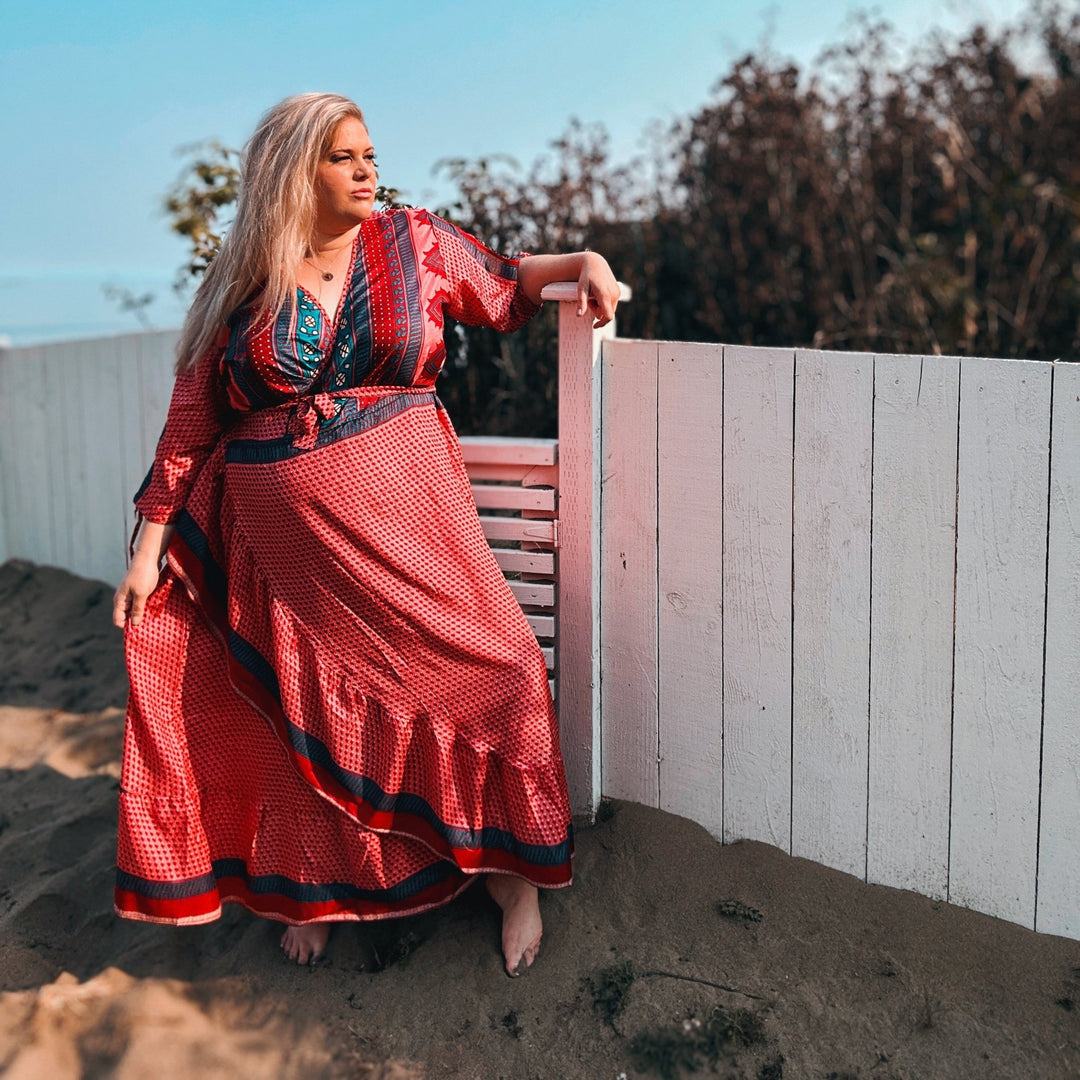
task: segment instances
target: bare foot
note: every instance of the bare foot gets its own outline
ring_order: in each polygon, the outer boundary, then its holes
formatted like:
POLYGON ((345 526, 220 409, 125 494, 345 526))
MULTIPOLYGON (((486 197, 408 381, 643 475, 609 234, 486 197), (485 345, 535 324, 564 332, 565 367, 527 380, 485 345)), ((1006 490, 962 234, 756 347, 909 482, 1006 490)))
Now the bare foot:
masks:
POLYGON ((281 947, 286 957, 300 964, 310 964, 319 960, 323 955, 330 933, 331 927, 329 923, 324 922, 297 926, 287 926, 281 940, 281 947))
POLYGON ((542 923, 539 909, 537 888, 520 878, 510 875, 488 873, 485 882, 488 892, 503 911, 502 944, 507 974, 513 977, 520 974, 522 962, 526 968, 532 965, 540 947, 542 934, 542 923))

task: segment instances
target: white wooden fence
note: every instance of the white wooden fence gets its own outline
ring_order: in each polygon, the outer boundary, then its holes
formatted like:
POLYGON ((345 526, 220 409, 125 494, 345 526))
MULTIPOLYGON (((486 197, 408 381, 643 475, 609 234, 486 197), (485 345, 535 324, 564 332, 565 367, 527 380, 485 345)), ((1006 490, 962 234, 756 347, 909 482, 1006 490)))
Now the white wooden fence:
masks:
POLYGON ((615 340, 603 346, 601 372, 601 706, 603 791, 691 817, 724 841, 752 837, 877 883, 908 888, 1046 931, 1080 936, 1080 365, 964 358, 883 356, 615 340))
MULTIPOLYGON (((563 302, 560 317, 560 433, 557 477, 550 462, 542 484, 558 488, 558 701, 571 795, 578 810, 592 811, 601 793, 654 805, 695 819, 724 841, 752 837, 872 881, 910 889, 1054 933, 1080 938, 1080 417, 1080 366, 1011 361, 881 356, 622 340, 586 328, 563 302)), ((147 467, 168 401, 174 335, 156 333, 0 352, 0 558, 22 556, 114 582, 122 575, 133 493, 147 467)), ((544 295, 569 301, 572 293, 555 285, 544 295)))

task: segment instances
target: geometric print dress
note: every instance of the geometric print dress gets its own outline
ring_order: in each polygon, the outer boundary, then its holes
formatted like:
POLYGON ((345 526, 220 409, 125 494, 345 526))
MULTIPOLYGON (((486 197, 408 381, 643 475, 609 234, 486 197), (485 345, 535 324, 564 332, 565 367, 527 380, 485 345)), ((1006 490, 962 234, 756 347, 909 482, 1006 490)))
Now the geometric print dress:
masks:
POLYGON ((557 726, 542 652, 483 535, 455 433, 433 387, 445 358, 443 316, 509 333, 538 310, 518 286, 518 260, 500 257, 458 228, 421 209, 375 213, 361 224, 338 314, 333 321, 303 289, 275 322, 261 321, 249 307, 236 310, 213 351, 178 378, 152 468, 135 501, 142 518, 174 525, 164 568, 141 624, 124 635, 130 686, 121 783, 115 909, 122 917, 189 925, 215 920, 229 901, 285 923, 376 919, 414 913, 448 902, 481 873, 511 873, 545 889, 570 885, 573 836, 557 726))

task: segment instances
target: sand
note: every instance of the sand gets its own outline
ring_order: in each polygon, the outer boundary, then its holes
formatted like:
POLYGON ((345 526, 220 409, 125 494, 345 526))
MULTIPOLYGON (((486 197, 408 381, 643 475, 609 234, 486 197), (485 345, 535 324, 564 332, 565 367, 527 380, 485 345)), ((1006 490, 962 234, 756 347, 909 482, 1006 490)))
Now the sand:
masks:
POLYGON ((110 589, 56 570, 13 560, 0 568, 0 1067, 9 1080, 92 1078, 372 1080, 527 1080, 713 1076, 759 1080, 972 1080, 1080 1078, 1080 942, 1044 935, 903 891, 874 886, 750 841, 722 847, 688 820, 629 803, 606 803, 600 824, 579 828, 574 887, 542 896, 546 935, 540 959, 526 976, 512 981, 501 970, 497 911, 481 889, 471 889, 450 906, 412 919, 338 928, 324 966, 300 969, 281 960, 276 927, 235 906, 209 927, 177 929, 121 921, 111 912, 115 819, 125 686, 120 635, 109 625, 110 589))

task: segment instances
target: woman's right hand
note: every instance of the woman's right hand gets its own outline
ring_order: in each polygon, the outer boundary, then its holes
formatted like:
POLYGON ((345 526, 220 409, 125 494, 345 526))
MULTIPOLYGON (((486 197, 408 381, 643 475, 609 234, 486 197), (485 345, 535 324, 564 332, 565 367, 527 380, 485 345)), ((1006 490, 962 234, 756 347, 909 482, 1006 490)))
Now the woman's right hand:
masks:
POLYGON ((137 551, 125 576, 117 589, 114 597, 113 618, 114 624, 123 630, 128 621, 133 626, 138 626, 142 619, 147 599, 157 586, 159 579, 159 565, 150 552, 137 551))

